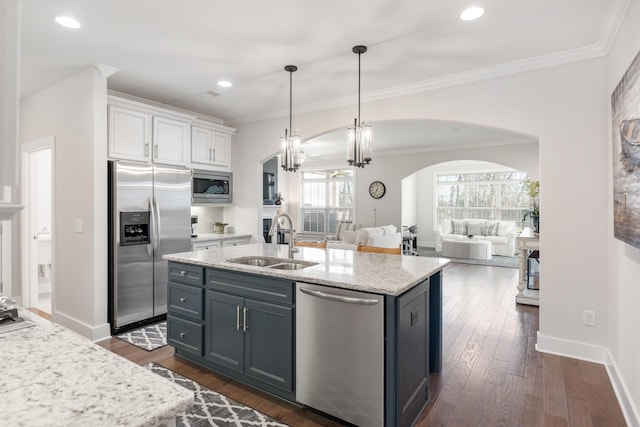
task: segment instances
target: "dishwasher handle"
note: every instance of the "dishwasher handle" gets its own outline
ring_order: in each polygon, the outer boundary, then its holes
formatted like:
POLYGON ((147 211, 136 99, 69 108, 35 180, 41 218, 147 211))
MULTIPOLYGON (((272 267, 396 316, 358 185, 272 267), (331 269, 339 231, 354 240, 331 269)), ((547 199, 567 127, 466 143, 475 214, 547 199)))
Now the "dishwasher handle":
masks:
POLYGON ((309 295, 333 301, 342 302, 351 304, 370 305, 375 305, 379 302, 377 299, 373 299, 357 298, 339 295, 329 293, 300 287, 299 289, 300 291, 309 295))

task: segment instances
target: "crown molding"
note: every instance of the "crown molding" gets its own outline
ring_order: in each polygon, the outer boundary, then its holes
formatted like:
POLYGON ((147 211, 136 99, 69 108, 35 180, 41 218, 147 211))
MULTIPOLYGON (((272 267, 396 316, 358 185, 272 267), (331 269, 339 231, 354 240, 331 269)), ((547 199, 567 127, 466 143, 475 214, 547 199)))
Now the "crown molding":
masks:
MULTIPOLYGON (((519 60, 497 65, 444 76, 409 84, 396 86, 386 89, 362 93, 362 103, 402 96, 474 82, 539 69, 596 58, 607 54, 600 45, 596 44, 574 49, 519 60)), ((337 98, 326 102, 301 104, 296 107, 296 115, 328 109, 343 107, 353 105, 353 96, 337 98)), ((279 110, 271 113, 251 115, 229 120, 229 125, 234 125, 284 117, 288 114, 288 110, 279 110)))
POLYGON ((631 3, 631 0, 619 0, 610 2, 610 6, 606 16, 599 35, 597 44, 601 47, 606 54, 608 54, 624 21, 624 18, 631 3))
POLYGON ((99 63, 94 63, 94 67, 103 77, 108 78, 112 75, 119 71, 119 69, 111 66, 99 63))

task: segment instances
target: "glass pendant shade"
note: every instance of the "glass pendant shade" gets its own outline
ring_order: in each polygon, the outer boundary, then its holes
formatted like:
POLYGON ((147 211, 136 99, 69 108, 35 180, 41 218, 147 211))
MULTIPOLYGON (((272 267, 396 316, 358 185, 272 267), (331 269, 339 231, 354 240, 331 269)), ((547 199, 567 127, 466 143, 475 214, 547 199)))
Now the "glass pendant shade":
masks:
POLYGON ((347 158, 348 165, 362 168, 371 163, 372 141, 372 127, 360 121, 360 97, 361 75, 360 59, 361 55, 367 51, 367 46, 357 45, 351 50, 358 55, 358 117, 354 119, 354 123, 353 127, 348 129, 347 158))
POLYGON ((281 138, 281 166, 283 170, 290 172, 296 172, 303 162, 303 158, 300 146, 301 146, 301 137, 298 129, 293 130, 292 123, 292 73, 297 71, 297 67, 293 65, 288 65, 283 68, 290 74, 290 100, 289 123, 289 129, 285 129, 284 137, 281 138))
POLYGON ((287 128, 285 130, 285 135, 281 139, 281 167, 287 172, 296 172, 303 162, 302 153, 300 148, 301 144, 301 139, 297 129, 289 135, 287 128))
POLYGON ((358 123, 358 119, 354 119, 354 126, 348 130, 347 160, 350 166, 363 167, 371 163, 372 127, 364 123, 358 123))

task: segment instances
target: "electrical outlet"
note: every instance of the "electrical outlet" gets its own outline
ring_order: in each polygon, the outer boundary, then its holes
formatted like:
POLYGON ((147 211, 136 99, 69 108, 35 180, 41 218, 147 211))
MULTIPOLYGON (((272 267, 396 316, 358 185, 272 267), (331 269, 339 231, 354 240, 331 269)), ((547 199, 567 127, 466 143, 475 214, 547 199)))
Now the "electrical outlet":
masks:
POLYGON ((596 312, 591 310, 583 310, 583 324, 587 326, 596 326, 596 312))

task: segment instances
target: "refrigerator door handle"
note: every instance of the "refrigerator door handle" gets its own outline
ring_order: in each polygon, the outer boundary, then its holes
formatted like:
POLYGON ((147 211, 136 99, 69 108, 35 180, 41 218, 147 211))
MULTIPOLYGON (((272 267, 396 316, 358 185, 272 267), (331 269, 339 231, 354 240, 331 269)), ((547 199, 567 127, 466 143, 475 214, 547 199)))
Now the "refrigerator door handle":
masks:
POLYGON ((153 230, 152 237, 152 245, 153 253, 156 254, 158 249, 159 235, 159 216, 156 209, 157 205, 157 201, 154 197, 150 197, 150 211, 152 219, 152 226, 153 230))
POLYGON ((156 250, 155 256, 159 256, 158 252, 159 248, 159 244, 161 233, 160 207, 159 206, 158 200, 155 196, 154 198, 155 206, 156 212, 155 210, 156 224, 156 231, 157 235, 155 247, 155 252, 156 250))

